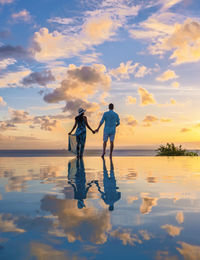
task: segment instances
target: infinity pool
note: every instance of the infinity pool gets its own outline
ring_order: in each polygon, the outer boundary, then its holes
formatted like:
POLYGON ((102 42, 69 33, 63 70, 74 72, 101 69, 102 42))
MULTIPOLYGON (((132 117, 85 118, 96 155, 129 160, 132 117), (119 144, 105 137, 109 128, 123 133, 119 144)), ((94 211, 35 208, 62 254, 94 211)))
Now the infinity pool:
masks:
POLYGON ((98 157, 85 157, 82 161, 71 158, 55 157, 21 158, 0 158, 0 259, 20 259, 57 260, 102 259, 171 260, 183 259, 190 260, 200 260, 200 158, 178 157, 171 158, 163 157, 114 157, 112 162, 108 157, 104 161, 98 157))

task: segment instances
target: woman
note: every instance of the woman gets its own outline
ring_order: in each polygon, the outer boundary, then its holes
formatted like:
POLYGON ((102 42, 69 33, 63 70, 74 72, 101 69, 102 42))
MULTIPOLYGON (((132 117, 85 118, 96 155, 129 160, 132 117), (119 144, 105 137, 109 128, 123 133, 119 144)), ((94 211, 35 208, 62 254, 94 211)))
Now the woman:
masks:
POLYGON ((77 126, 77 128, 75 133, 76 137, 77 147, 76 149, 77 153, 77 158, 82 158, 83 155, 86 138, 86 127, 91 130, 94 135, 96 131, 92 130, 87 121, 87 117, 85 116, 84 115, 85 111, 87 111, 80 107, 78 111, 79 115, 75 117, 75 123, 72 129, 68 134, 71 135, 71 134, 77 126))

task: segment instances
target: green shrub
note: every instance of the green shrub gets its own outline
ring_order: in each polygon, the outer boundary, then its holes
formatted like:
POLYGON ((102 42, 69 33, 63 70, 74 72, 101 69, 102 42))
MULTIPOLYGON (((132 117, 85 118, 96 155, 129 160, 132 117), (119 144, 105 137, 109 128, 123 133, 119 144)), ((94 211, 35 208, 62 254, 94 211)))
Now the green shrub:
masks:
POLYGON ((185 150, 185 149, 182 148, 182 145, 176 146, 175 147, 174 143, 168 143, 165 145, 160 145, 160 147, 156 150, 157 152, 156 156, 198 156, 198 153, 194 152, 190 152, 185 150))

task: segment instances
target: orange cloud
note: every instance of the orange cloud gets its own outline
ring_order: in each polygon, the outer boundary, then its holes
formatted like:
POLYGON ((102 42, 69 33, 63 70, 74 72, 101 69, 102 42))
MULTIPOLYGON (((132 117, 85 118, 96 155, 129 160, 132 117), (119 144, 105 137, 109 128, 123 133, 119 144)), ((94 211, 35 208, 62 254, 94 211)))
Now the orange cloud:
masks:
POLYGON ((112 231, 110 234, 112 237, 117 238, 122 241, 123 245, 130 245, 134 246, 136 242, 140 244, 143 242, 137 237, 139 236, 135 235, 132 235, 130 231, 128 230, 122 230, 119 229, 112 231))
POLYGON ((137 100, 136 98, 131 96, 127 96, 126 103, 128 105, 132 104, 136 104, 137 100))
POLYGON ((13 87, 17 87, 21 85, 21 79, 29 75, 32 72, 28 69, 24 68, 20 71, 12 72, 7 72, 0 77, 0 88, 13 87))
POLYGON ((144 126, 147 127, 151 126, 151 123, 154 122, 158 121, 159 119, 156 117, 152 115, 146 115, 144 119, 143 118, 144 126))
POLYGON ((153 94, 149 93, 145 88, 140 87, 138 90, 139 96, 140 94, 141 105, 146 106, 144 105, 154 104, 156 103, 156 99, 155 101, 153 94))
POLYGON ((16 63, 16 60, 12 58, 6 58, 8 59, 4 59, 0 61, 0 70, 6 69, 7 67, 16 63))
POLYGON ((68 239, 69 242, 74 242, 75 240, 91 242, 97 244, 104 244, 107 240, 107 232, 111 230, 110 217, 109 212, 104 210, 98 211, 94 208, 84 208, 80 211, 74 203, 74 201, 65 199, 66 200, 56 198, 55 196, 50 196, 48 195, 43 198, 41 206, 42 209, 51 212, 53 215, 58 217, 59 223, 68 239), (84 228, 87 227, 87 230, 84 228))
POLYGON ((6 104, 6 103, 3 98, 3 97, 0 96, 0 107, 3 106, 7 105, 6 104))
POLYGON ((184 258, 184 259, 193 260, 199 260, 200 258, 200 246, 196 245, 192 245, 188 243, 182 242, 178 242, 181 246, 183 248, 178 248, 178 247, 176 248, 179 252, 184 258))
POLYGON ((126 64, 122 62, 118 68, 110 70, 110 74, 116 78, 118 79, 122 78, 123 79, 128 79, 130 74, 133 74, 135 70, 139 64, 140 63, 136 63, 132 65, 132 61, 127 61, 126 64))
POLYGON ((167 224, 162 226, 161 227, 161 228, 166 230, 169 235, 175 237, 175 236, 179 236, 181 231, 181 230, 184 228, 175 226, 167 224))
POLYGON ((177 78, 178 77, 174 71, 172 70, 168 70, 164 72, 161 76, 156 78, 157 81, 167 81, 171 79, 177 78))
POLYGON ((142 205, 140 207, 140 212, 143 214, 147 214, 151 212, 152 207, 157 205, 157 200, 158 200, 157 198, 143 197, 142 200, 142 205))
POLYGON ((179 224, 182 224, 184 221, 184 215, 182 211, 178 212, 176 215, 176 219, 179 224))
POLYGON ((179 88, 180 85, 179 82, 175 81, 173 82, 172 82, 171 86, 175 88, 179 88))
POLYGON ((137 120, 135 119, 133 115, 126 115, 123 119, 123 121, 126 125, 134 127, 138 124, 137 120))
POLYGON ((99 104, 94 102, 92 103, 87 101, 88 96, 94 95, 98 91, 103 91, 104 93, 108 90, 110 86, 111 80, 109 76, 106 72, 106 67, 100 64, 96 64, 92 66, 85 66, 77 67, 74 65, 70 65, 69 69, 68 69, 66 78, 61 82, 61 86, 56 88, 50 93, 44 95, 44 100, 48 103, 57 103, 61 101, 66 101, 66 106, 62 111, 68 111, 69 115, 73 116, 78 113, 76 112, 80 106, 85 108, 90 113, 99 109, 99 104), (79 93, 79 97, 81 97, 81 99, 77 97, 77 93, 79 93))

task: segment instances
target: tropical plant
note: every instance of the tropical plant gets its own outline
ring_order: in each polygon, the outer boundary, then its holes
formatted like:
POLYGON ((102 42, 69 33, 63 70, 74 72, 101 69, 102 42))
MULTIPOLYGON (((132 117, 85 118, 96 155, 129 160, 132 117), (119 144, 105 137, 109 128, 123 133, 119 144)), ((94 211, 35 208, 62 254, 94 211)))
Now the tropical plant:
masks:
POLYGON ((194 152, 188 151, 187 150, 182 148, 182 145, 176 146, 175 147, 174 143, 168 143, 165 145, 160 145, 158 149, 156 149, 157 153, 156 155, 159 156, 198 156, 198 153, 194 152))

